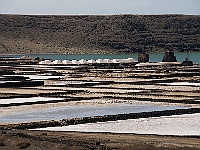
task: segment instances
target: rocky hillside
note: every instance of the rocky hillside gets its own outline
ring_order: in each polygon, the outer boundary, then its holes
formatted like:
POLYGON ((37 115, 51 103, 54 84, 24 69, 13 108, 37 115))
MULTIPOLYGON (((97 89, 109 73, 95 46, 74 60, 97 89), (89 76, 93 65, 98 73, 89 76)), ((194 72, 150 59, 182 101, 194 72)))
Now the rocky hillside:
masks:
POLYGON ((6 15, 0 14, 0 54, 7 53, 77 53, 120 53, 145 50, 150 51, 158 51, 170 49, 175 49, 179 51, 189 50, 200 51, 200 16, 184 15, 124 15, 102 16, 34 16, 12 15, 6 15))

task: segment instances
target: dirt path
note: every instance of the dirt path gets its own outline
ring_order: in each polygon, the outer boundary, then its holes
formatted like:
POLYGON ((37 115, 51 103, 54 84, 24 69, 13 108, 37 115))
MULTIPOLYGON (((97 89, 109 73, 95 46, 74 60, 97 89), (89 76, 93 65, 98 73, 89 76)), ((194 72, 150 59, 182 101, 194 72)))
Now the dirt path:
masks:
POLYGON ((91 133, 69 132, 57 132, 35 131, 28 131, 24 130, 22 131, 5 131, 1 132, 0 137, 0 149, 2 150, 19 149, 23 147, 28 150, 43 149, 56 150, 54 149, 65 150, 76 150, 103 149, 111 150, 115 149, 122 150, 134 149, 141 150, 169 150, 167 149, 174 150, 195 150, 200 149, 200 137, 176 137, 148 135, 123 134, 114 134, 106 133, 108 134, 98 133, 91 133))

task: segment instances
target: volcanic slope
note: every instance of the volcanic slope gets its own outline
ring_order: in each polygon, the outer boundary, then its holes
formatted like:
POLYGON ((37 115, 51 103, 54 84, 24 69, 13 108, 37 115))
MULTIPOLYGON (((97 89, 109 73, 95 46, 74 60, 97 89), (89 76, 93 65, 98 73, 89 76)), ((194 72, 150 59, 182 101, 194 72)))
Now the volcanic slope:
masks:
POLYGON ((87 15, 81 16, 44 16, 40 15, 36 16, 12 15, 7 15, 1 14, 0 17, 0 54, 13 53, 13 54, 20 53, 59 53, 82 54, 113 53, 125 53, 145 50, 158 51, 170 49, 175 49, 179 51, 182 51, 187 49, 196 51, 200 51, 200 16, 188 15, 121 15, 99 16, 92 15, 92 16, 87 15))

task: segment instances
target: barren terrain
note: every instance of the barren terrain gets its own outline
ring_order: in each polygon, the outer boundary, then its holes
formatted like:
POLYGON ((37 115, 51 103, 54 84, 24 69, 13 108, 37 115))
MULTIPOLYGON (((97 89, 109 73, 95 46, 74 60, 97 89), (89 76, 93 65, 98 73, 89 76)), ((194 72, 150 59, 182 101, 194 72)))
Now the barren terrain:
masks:
POLYGON ((122 53, 136 52, 144 50, 149 51, 165 51, 170 49, 174 49, 178 51, 183 51, 187 50, 192 51, 200 51, 200 16, 186 15, 122 15, 100 16, 80 16, 39 16, 7 15, 0 14, 0 19, 0 54, 17 54, 48 53, 71 54, 99 54, 122 53))

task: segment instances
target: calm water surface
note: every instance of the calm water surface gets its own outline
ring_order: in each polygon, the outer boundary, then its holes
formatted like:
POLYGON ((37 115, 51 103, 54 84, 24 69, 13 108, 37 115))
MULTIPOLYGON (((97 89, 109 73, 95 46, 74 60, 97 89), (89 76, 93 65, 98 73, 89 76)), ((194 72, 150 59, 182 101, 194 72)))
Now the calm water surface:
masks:
POLYGON ((189 107, 173 106, 164 106, 149 104, 118 104, 120 105, 106 106, 78 106, 70 106, 60 107, 50 108, 35 110, 30 110, 14 113, 13 113, 6 115, 0 115, 0 122, 23 122, 38 121, 53 120, 57 120, 73 118, 77 118, 93 116, 116 115, 115 114, 135 113, 144 112, 158 111, 167 110, 173 110, 183 108, 187 108, 189 107))
MULTIPOLYGON (((38 57, 47 59, 60 60, 74 60, 87 59, 85 60, 91 59, 95 59, 93 60, 100 59, 122 59, 133 58, 137 60, 138 54, 139 53, 133 53, 131 54, 24 54, 26 55, 34 57, 38 57)), ((162 59, 164 55, 164 53, 150 53, 150 62, 158 62, 162 61, 162 59)), ((200 52, 190 52, 188 55, 189 59, 196 63, 200 64, 200 52)), ((187 53, 185 52, 177 52, 179 53, 175 53, 176 58, 177 56, 177 61, 181 62, 184 61, 187 56, 187 53)), ((18 55, 0 55, 0 57, 5 57, 7 56, 17 58, 19 58, 24 55, 22 54, 18 55)))

